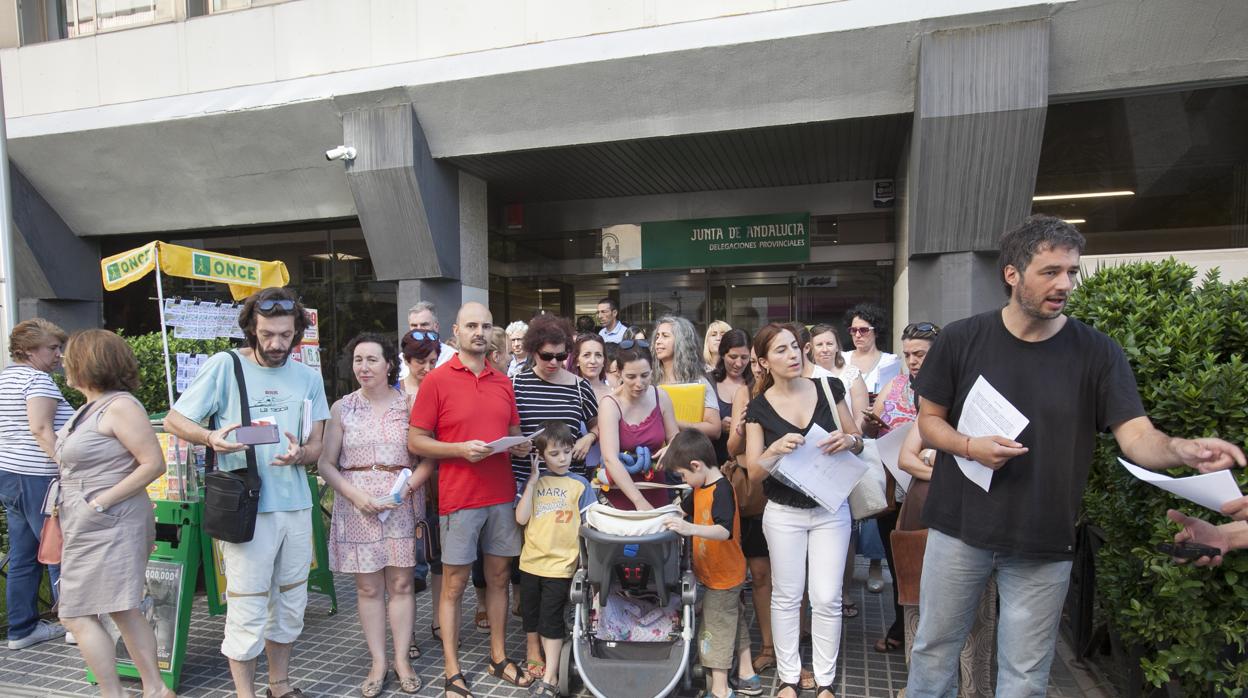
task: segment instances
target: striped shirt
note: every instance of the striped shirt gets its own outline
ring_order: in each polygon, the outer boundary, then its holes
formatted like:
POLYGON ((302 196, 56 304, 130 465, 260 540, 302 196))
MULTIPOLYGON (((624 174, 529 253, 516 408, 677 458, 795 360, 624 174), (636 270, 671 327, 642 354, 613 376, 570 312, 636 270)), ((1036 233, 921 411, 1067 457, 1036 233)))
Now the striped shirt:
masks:
MULTIPOLYGON (((522 434, 527 436, 537 431, 543 422, 550 420, 561 421, 569 427, 575 437, 579 439, 583 434, 587 424, 596 418, 598 409, 596 395, 587 381, 578 377, 574 385, 560 385, 548 382, 537 376, 533 369, 529 368, 514 376, 513 383, 522 434)), ((519 459, 512 457, 513 474, 518 487, 522 487, 532 469, 528 458, 519 459)), ((573 463, 571 471, 580 474, 584 473, 585 467, 583 462, 573 463)))
POLYGON ((0 470, 21 475, 52 476, 57 475, 57 466, 40 447, 31 432, 27 411, 27 401, 31 398, 44 397, 56 400, 57 404, 53 419, 53 430, 58 430, 72 417, 74 410, 64 398, 48 373, 26 365, 14 363, 0 371, 0 470))

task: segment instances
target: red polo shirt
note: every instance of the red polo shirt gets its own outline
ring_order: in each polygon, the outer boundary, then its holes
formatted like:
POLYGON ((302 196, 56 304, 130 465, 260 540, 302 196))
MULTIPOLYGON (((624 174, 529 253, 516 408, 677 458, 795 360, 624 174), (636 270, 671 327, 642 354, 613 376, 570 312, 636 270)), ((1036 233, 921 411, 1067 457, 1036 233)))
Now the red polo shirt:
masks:
MULTIPOLYGON (((422 382, 410 418, 410 426, 430 431, 439 442, 454 443, 475 440, 489 442, 508 435, 510 426, 518 426, 520 422, 511 380, 488 365, 480 375, 473 374, 456 356, 430 372, 422 382)), ((475 463, 459 458, 440 460, 438 466, 438 492, 439 514, 443 516, 462 509, 472 509, 512 502, 516 495, 508 452, 504 451, 475 463)))

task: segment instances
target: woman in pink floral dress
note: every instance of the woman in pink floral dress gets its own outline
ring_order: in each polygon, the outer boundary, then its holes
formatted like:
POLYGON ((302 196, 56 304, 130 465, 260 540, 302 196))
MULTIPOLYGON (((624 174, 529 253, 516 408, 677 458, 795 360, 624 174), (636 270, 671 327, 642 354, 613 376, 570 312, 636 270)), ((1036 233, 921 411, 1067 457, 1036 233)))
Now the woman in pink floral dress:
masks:
POLYGON ((392 387, 398 376, 398 358, 393 342, 378 334, 357 335, 346 347, 360 388, 332 405, 318 472, 336 492, 328 545, 331 571, 355 574, 361 625, 373 662, 360 693, 368 698, 382 694, 390 671, 385 652, 388 614, 394 643, 394 666, 403 692, 416 694, 422 683, 410 665, 408 651, 412 636, 415 605, 413 590, 416 522, 424 513, 424 484, 432 470, 431 461, 417 462, 407 451, 407 424, 410 405, 406 395, 392 387), (397 485, 399 502, 383 503, 379 499, 390 494, 397 485), (398 481, 404 468, 413 471, 404 483, 398 481))

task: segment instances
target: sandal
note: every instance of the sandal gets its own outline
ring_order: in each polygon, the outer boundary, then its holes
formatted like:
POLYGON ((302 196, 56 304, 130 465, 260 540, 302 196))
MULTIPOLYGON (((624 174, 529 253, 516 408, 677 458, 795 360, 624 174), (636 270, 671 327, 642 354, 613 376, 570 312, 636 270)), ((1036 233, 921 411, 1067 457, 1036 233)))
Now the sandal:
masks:
POLYGON ((776 667, 776 659, 773 646, 763 645, 758 653, 753 657, 752 664, 754 670, 756 674, 760 674, 764 671, 776 667))
POLYGON ((804 690, 811 690, 817 687, 816 681, 812 671, 804 668, 800 672, 799 686, 804 690))
POLYGON ((536 681, 544 678, 545 674, 546 666, 543 661, 530 660, 526 660, 525 672, 536 681))
POLYGON ((421 648, 413 641, 409 646, 408 654, 408 658, 411 660, 419 659, 422 655, 421 648))
MULTIPOLYGON (((273 694, 271 688, 265 688, 265 694, 266 698, 306 698, 304 693, 299 688, 292 688, 292 690, 280 696, 273 694)), ((289 680, 281 682, 276 683, 285 683, 289 680)))
POLYGON ((820 698, 825 692, 833 698, 836 698, 832 684, 827 686, 819 686, 816 691, 816 698, 820 698))
POLYGON ((529 695, 533 698, 559 698, 560 695, 557 687, 542 680, 537 680, 529 688, 529 695))
POLYGON ((533 679, 522 672, 517 664, 508 658, 505 658, 497 662, 489 661, 490 666, 488 672, 490 675, 500 680, 521 688, 527 688, 533 684, 533 679), (512 671, 510 678, 507 673, 509 669, 512 671))
POLYGON ((484 610, 479 610, 475 612, 474 623, 478 631, 487 632, 490 630, 490 623, 488 619, 488 613, 484 610))
POLYGON ((855 602, 846 602, 842 604, 842 616, 845 618, 853 618, 859 616, 859 610, 855 602))
POLYGON ((775 695, 777 696, 786 689, 790 689, 794 692, 794 696, 800 696, 804 689, 802 685, 783 682, 778 682, 775 695))
POLYGON ((879 653, 889 653, 900 649, 903 645, 902 641, 893 638, 885 637, 877 641, 874 645, 873 650, 879 653))
POLYGON ((363 698, 376 698, 383 692, 390 672, 387 670, 380 679, 374 680, 367 679, 360 685, 360 693, 363 698))
POLYGON ((472 694, 468 686, 466 679, 462 673, 458 673, 452 676, 444 678, 444 695, 452 695, 461 696, 465 698, 472 698, 472 694), (456 685, 456 681, 463 682, 463 686, 456 685))
POLYGON ((401 692, 408 694, 416 694, 422 687, 423 683, 418 675, 414 675, 407 677, 398 676, 401 692))

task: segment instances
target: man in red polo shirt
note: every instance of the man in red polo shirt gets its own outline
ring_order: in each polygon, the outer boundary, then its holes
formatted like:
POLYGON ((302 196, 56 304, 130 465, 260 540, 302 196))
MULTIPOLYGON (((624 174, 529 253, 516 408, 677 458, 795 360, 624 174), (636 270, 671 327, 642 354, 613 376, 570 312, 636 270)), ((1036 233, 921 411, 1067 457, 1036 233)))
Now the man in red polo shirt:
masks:
MULTIPOLYGON (((507 452, 493 453, 487 443, 505 436, 520 435, 520 424, 511 381, 485 361, 493 319, 487 307, 475 302, 465 304, 459 311, 453 330, 459 348, 456 356, 427 375, 422 384, 411 413, 408 446, 411 453, 439 460, 438 496, 444 577, 438 611, 444 648, 446 692, 470 696, 458 661, 459 608, 479 546, 483 552, 486 581, 486 608, 490 625, 491 675, 524 688, 532 682, 506 655, 504 645, 507 617, 507 593, 512 561, 521 551, 522 537, 514 515, 515 487, 507 452)), ((527 441, 510 449, 516 456, 527 456, 532 446, 527 441)))

